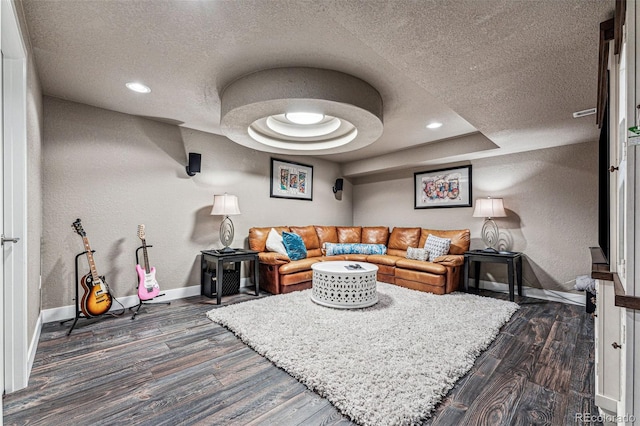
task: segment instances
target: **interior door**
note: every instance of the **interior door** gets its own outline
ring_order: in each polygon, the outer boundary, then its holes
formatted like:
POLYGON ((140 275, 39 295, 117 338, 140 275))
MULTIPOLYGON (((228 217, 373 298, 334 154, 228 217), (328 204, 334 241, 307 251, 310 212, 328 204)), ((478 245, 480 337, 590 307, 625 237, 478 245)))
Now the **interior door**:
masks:
POLYGON ((4 243, 1 247, 2 255, 0 279, 0 303, 0 318, 2 322, 2 333, 3 353, 0 359, 3 369, 0 378, 3 385, 3 392, 13 392, 26 387, 28 380, 29 356, 27 302, 27 177, 27 142, 26 129, 27 93, 26 50, 13 0, 0 0, 0 16, 1 86, 2 111, 0 115, 2 123, 0 144, 2 152, 0 160, 0 198, 2 202, 2 212, 0 216, 0 230, 4 235, 4 243))
MULTIPOLYGON (((3 424, 3 405, 5 389, 4 368, 4 357, 5 347, 4 324, 0 328, 0 336, 1 340, 0 351, 0 380, 2 399, 0 402, 0 426, 3 424)), ((4 102, 0 101, 0 202, 4 199, 3 195, 4 181, 4 149, 3 136, 4 130, 3 121, 4 113, 3 115, 4 102)), ((4 252, 0 261, 0 319, 3 323, 5 319, 4 314, 4 252)), ((0 100, 4 100, 2 85, 2 63, 4 61, 2 52, 0 48, 0 100)), ((4 235, 4 229, 3 225, 4 221, 3 210, 4 201, 0 207, 0 235, 4 235)), ((0 31, 0 46, 2 46, 2 31, 0 31)), ((2 8, 0 8, 0 23, 2 17, 1 12, 2 8)))

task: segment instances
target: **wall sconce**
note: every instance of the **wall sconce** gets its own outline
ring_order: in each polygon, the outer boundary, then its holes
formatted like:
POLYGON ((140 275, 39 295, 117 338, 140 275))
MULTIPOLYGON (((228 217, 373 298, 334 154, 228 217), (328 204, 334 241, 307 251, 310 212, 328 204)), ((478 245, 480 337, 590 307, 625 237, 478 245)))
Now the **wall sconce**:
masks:
POLYGON ((345 181, 341 178, 337 178, 333 187, 333 192, 334 194, 338 192, 343 190, 343 181, 345 181))
POLYGON ((342 195, 343 185, 344 181, 343 178, 337 178, 334 185, 332 189, 336 199, 340 200, 342 199, 342 195))
POLYGON ((488 198, 477 199, 473 215, 473 217, 484 217, 486 218, 482 228, 482 239, 486 247, 484 251, 493 252, 497 252, 496 248, 499 237, 499 229, 492 217, 507 217, 506 213, 504 209, 503 200, 504 199, 487 197, 488 198))
POLYGON ((186 167, 186 172, 189 176, 193 176, 201 171, 201 153, 188 153, 188 164, 186 167))
POLYGON ((222 195, 214 195, 214 200, 211 215, 225 216, 220 227, 220 239, 224 247, 220 252, 225 253, 231 253, 236 251, 228 246, 232 244, 234 237, 234 229, 233 224, 229 216, 232 215, 241 215, 238 204, 238 200, 236 196, 225 193, 222 195))

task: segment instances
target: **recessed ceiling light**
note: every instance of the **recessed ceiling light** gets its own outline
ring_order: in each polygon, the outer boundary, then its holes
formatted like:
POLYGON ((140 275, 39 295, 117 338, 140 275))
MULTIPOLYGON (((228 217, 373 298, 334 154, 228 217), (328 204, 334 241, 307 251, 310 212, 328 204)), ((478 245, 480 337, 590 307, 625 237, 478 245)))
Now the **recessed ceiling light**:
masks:
POLYGON ((285 116, 286 119, 291 122, 300 125, 309 125, 316 124, 320 122, 324 119, 324 114, 317 113, 303 112, 293 112, 291 113, 286 113, 285 116))
POLYGON ((425 126, 430 129, 435 129, 440 127, 444 124, 443 123, 437 122, 433 122, 425 126))
POLYGON ((125 84, 127 88, 135 92, 142 93, 150 93, 151 89, 147 86, 141 83, 135 82, 129 82, 125 84))

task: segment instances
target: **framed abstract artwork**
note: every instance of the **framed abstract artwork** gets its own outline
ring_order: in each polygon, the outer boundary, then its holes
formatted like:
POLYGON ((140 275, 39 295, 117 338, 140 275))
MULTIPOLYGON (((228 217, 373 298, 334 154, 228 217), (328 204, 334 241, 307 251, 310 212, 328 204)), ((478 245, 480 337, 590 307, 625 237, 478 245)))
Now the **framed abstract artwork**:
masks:
POLYGON ((414 173, 414 209, 460 207, 472 207, 472 176, 471 165, 466 166, 414 173))
POLYGON ((313 166, 282 160, 271 158, 271 170, 270 197, 275 198, 283 198, 305 200, 312 201, 313 189, 313 166))

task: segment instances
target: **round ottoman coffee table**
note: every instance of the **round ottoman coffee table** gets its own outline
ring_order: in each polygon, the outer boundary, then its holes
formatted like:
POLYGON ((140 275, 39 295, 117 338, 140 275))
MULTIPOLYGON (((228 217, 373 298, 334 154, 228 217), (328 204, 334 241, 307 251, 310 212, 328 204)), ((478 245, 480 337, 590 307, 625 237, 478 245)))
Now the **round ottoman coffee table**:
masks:
POLYGON ((311 266, 313 272, 311 300, 320 305, 336 308, 351 309, 368 307, 378 303, 378 298, 376 287, 377 272, 378 267, 372 264, 361 262, 337 261, 318 262, 311 266))

